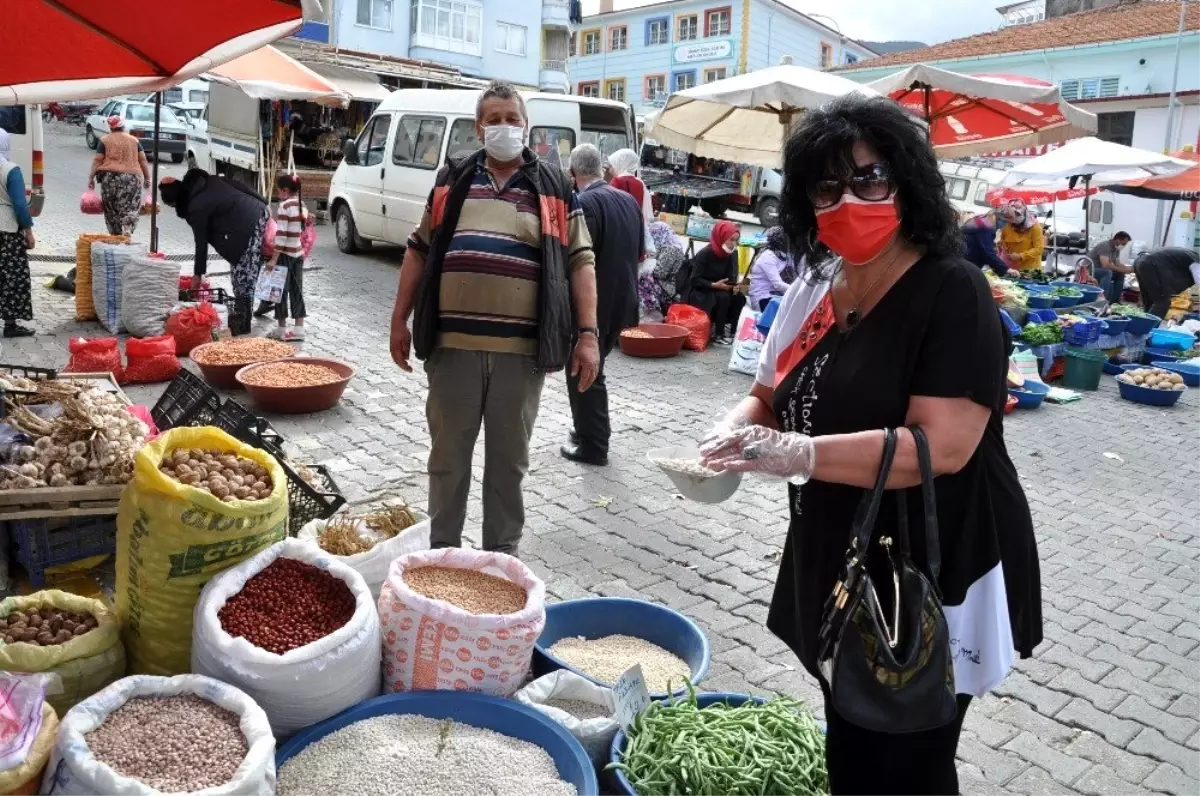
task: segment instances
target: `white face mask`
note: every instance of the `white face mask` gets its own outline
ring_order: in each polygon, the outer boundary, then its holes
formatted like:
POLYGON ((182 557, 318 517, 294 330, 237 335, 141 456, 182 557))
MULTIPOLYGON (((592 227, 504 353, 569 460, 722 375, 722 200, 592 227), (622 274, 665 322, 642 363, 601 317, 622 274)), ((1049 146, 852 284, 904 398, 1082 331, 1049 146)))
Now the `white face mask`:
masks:
POLYGON ((510 125, 499 124, 484 127, 484 148, 488 155, 501 162, 507 162, 516 159, 522 152, 524 148, 525 131, 523 127, 510 125))
POLYGON ((724 251, 728 254, 733 254, 737 249, 737 244, 729 244, 724 247, 724 251))

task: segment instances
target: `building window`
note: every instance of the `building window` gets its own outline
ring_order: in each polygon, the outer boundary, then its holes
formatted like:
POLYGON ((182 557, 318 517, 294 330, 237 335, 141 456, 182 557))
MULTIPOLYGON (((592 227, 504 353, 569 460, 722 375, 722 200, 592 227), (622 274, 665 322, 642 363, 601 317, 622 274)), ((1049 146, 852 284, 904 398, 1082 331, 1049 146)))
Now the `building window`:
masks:
POLYGON ((696 85, 696 70, 687 70, 673 73, 672 78, 673 83, 672 90, 676 92, 691 88, 696 85))
POLYGON ((649 103, 657 103, 665 101, 666 97, 666 76, 661 74, 656 75, 649 75, 645 77, 644 92, 644 102, 649 103))
POLYGON ((527 29, 523 26, 503 22, 499 22, 497 27, 496 50, 500 52, 521 56, 526 56, 526 41, 527 29))
POLYGON ((1063 98, 1069 101, 1076 100, 1109 98, 1119 96, 1120 92, 1120 76, 1108 76, 1063 80, 1060 84, 1060 92, 1063 98))
POLYGON ((725 79, 727 75, 727 70, 724 66, 719 68, 704 69, 704 83, 711 83, 715 81, 725 79))
POLYGON ((612 26, 609 29, 609 47, 610 51, 627 50, 628 40, 628 30, 626 25, 612 26))
POLYGON ((581 82, 578 87, 578 96, 598 98, 600 95, 600 85, 598 81, 591 81, 589 82, 581 82))
POLYGON ((1124 112, 1102 113, 1097 114, 1097 137, 1103 140, 1128 146, 1132 146, 1135 117, 1135 112, 1131 111, 1124 112))
POLYGON ((391 30, 392 0, 357 0, 357 12, 356 21, 358 25, 387 30, 391 30))
POLYGON ((438 166, 442 143, 446 127, 446 119, 438 117, 403 116, 398 124, 393 147, 393 164, 434 170, 438 166))
POLYGON ((595 30, 584 31, 583 36, 583 55, 593 55, 601 52, 601 32, 597 29, 595 30))
POLYGON ((844 52, 844 63, 848 65, 857 63, 859 59, 857 55, 849 52, 844 52))
POLYGON ((694 15, 681 16, 678 20, 678 40, 682 41, 687 40, 695 40, 698 36, 698 16, 694 15))
POLYGON ((727 36, 731 34, 731 9, 727 7, 722 9, 708 10, 705 13, 705 37, 727 36))
POLYGON ((413 0, 412 15, 413 45, 479 56, 482 52, 482 5, 474 0, 413 0))
POLYGON ((833 48, 831 44, 822 41, 820 44, 820 68, 827 69, 833 65, 833 48))
POLYGON ((649 46, 668 44, 670 40, 670 21, 668 17, 664 17, 647 20, 646 25, 646 45, 649 46))
POLYGON ((577 53, 577 34, 572 31, 569 36, 569 57, 574 57, 577 53))
POLYGON ((626 80, 623 78, 618 78, 605 81, 605 95, 608 99, 620 102, 624 102, 626 97, 626 80))

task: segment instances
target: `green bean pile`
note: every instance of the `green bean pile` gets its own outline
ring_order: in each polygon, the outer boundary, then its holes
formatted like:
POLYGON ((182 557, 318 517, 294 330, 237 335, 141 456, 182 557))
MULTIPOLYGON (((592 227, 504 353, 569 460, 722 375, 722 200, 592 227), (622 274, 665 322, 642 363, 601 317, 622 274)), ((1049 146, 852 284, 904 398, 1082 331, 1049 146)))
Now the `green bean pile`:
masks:
POLYGON ((706 794, 752 795, 775 794, 826 794, 828 790, 824 735, 809 711, 799 701, 779 696, 765 703, 748 702, 735 708, 723 702, 699 709, 693 687, 688 683, 688 698, 653 704, 632 723, 622 761, 608 766, 623 771, 639 796, 706 794))

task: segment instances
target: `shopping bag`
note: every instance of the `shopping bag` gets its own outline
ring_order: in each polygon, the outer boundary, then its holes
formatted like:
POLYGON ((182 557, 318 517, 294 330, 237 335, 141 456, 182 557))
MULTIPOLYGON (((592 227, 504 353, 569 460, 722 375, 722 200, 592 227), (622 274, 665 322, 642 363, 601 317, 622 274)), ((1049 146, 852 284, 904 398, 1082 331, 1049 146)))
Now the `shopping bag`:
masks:
POLYGON ((276 304, 281 302, 287 278, 288 268, 279 264, 269 269, 265 267, 261 269, 256 284, 254 298, 258 301, 276 304))
POLYGON ((101 196, 94 189, 88 189, 80 196, 80 210, 82 214, 99 215, 103 213, 103 208, 101 196))
POLYGON ((274 217, 270 216, 264 229, 264 234, 262 244, 262 250, 264 257, 270 258, 274 253, 277 230, 277 224, 274 217))
POLYGON ((676 303, 669 308, 666 317, 666 323, 683 327, 688 330, 688 336, 684 344, 684 348, 694 351, 702 352, 706 350, 710 339, 711 323, 708 315, 703 310, 687 304, 676 303))
POLYGON ((759 314, 755 312, 747 305, 742 310, 737 324, 735 340, 731 350, 731 354, 728 366, 729 370, 752 376, 756 375, 760 353, 766 337, 758 330, 759 314))

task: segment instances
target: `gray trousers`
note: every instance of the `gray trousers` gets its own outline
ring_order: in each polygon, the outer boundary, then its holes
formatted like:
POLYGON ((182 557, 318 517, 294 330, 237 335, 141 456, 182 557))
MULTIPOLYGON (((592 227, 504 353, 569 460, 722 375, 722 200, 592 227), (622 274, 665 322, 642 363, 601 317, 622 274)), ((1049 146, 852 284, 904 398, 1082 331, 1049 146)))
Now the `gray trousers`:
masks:
POLYGON ((482 548, 517 555, 525 518, 522 485, 529 463, 529 444, 538 411, 545 374, 536 370, 533 356, 437 348, 424 365, 430 383, 426 410, 431 438, 431 451, 428 464, 432 547, 460 547, 471 483, 472 456, 482 423, 484 430, 484 451, 482 548))

